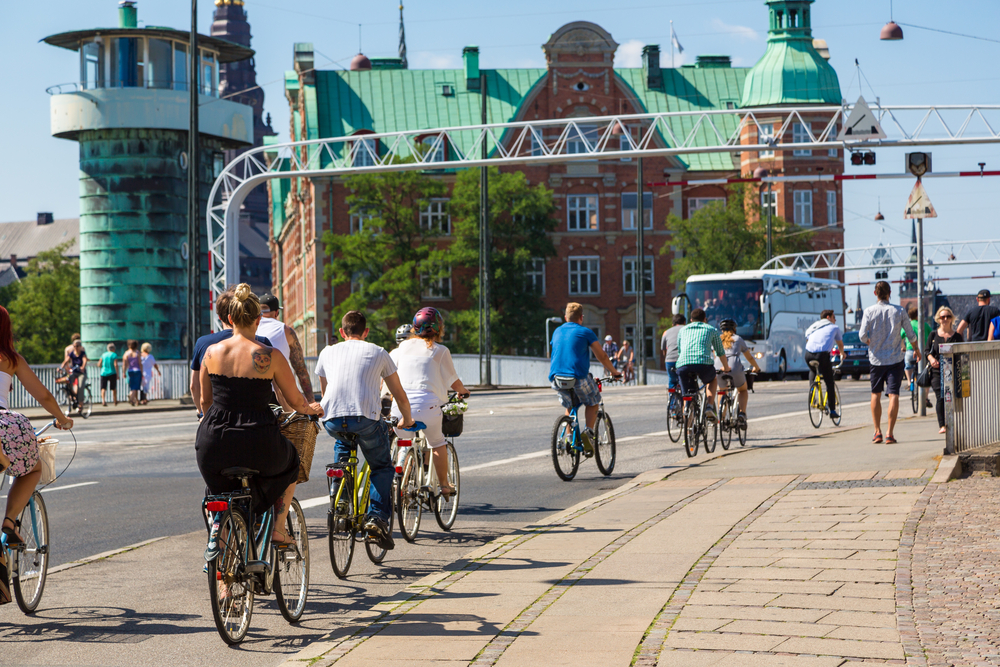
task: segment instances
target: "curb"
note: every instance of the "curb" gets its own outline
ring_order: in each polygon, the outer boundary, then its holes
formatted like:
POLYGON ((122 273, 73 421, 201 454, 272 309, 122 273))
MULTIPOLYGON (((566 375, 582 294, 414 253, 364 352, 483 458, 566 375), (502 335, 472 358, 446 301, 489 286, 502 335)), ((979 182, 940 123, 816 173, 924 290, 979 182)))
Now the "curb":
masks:
POLYGON ((48 569, 47 574, 51 575, 115 556, 167 539, 167 536, 162 536, 117 549, 105 552, 67 563, 48 569))
MULTIPOLYGON (((95 410, 90 417, 85 420, 78 415, 66 415, 75 420, 86 421, 105 416, 112 416, 128 414, 141 414, 163 412, 184 411, 182 410, 194 411, 193 405, 172 404, 172 405, 141 406, 137 408, 112 408, 105 410, 95 410)), ((42 408, 28 408, 17 411, 32 420, 50 419, 51 415, 42 408)))

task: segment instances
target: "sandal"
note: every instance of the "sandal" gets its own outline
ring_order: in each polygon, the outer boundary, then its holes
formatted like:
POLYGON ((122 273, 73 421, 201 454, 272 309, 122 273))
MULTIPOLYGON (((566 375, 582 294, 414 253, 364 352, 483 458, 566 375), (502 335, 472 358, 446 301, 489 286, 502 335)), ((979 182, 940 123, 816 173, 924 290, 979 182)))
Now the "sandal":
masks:
POLYGON ((451 486, 446 486, 442 485, 440 488, 440 495, 444 498, 445 502, 449 501, 450 499, 456 492, 455 488, 451 486))
POLYGON ((280 548, 293 546, 295 542, 291 537, 282 531, 277 530, 273 530, 271 539, 273 546, 280 548), (276 539, 279 537, 280 535, 280 539, 276 539))
POLYGON ((886 439, 886 444, 896 444, 897 440, 892 436, 888 436, 886 439))
POLYGON ((875 433, 872 440, 873 443, 882 443, 883 441, 883 436, 881 432, 875 432, 875 433))
POLYGON ((23 546, 25 544, 22 538, 17 534, 16 530, 17 526, 13 519, 6 517, 2 520, 4 524, 2 530, 3 534, 7 537, 6 543, 8 548, 15 548, 23 546), (7 527, 5 523, 9 521, 11 524, 11 528, 7 527))

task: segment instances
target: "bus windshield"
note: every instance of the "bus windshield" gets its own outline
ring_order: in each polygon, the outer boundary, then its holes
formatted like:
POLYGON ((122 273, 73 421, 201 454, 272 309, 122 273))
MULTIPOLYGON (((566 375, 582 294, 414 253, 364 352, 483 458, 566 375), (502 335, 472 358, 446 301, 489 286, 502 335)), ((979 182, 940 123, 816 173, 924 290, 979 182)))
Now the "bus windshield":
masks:
POLYGON ((744 279, 742 280, 708 281, 689 282, 686 286, 686 293, 693 307, 705 309, 707 322, 717 328, 723 319, 732 319, 737 323, 737 334, 746 339, 757 339, 763 337, 763 326, 760 307, 760 298, 763 293, 763 280, 744 279))

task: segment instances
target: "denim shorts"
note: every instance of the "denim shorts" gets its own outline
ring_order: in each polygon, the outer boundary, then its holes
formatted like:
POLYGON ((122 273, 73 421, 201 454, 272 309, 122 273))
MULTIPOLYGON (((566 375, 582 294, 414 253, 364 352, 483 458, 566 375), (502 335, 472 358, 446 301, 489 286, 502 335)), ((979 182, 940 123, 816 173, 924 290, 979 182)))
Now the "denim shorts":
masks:
POLYGON ((915 370, 917 367, 915 360, 914 350, 905 350, 905 364, 904 366, 905 370, 915 370))
POLYGON ((571 409, 581 404, 585 406, 595 406, 600 404, 600 392, 592 375, 589 375, 585 378, 578 378, 573 389, 569 390, 559 389, 553 381, 552 387, 558 394, 561 405, 567 409, 571 409))

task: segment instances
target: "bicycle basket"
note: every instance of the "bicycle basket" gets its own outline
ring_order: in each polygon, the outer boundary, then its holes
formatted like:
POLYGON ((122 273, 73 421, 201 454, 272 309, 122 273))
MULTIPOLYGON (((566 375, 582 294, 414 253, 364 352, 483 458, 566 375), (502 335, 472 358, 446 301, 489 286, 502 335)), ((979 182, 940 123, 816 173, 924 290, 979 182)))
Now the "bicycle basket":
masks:
POLYGON ((450 438, 457 437, 462 434, 464 425, 464 414, 459 413, 455 415, 443 415, 442 430, 444 436, 450 438))
MULTIPOLYGON (((299 455, 299 468, 298 483, 308 482, 319 427, 318 423, 309 419, 308 417, 303 416, 280 428, 281 432, 295 447, 299 455)), ((287 419, 290 413, 283 413, 281 420, 287 419)))
POLYGON ((55 480, 57 476, 55 460, 56 448, 59 441, 51 438, 44 438, 38 441, 39 459, 41 470, 41 477, 38 483, 40 485, 50 484, 55 480))

